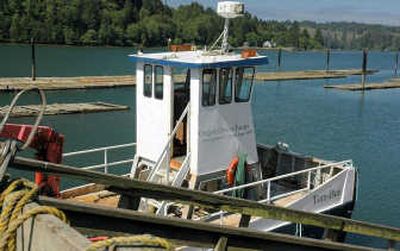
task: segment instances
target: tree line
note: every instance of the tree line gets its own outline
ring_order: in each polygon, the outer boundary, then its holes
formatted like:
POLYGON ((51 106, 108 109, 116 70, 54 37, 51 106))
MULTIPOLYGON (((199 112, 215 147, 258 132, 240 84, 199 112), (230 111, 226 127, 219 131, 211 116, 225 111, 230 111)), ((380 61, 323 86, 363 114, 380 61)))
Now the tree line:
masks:
MULTIPOLYGON (((147 47, 166 46, 169 42, 176 43, 193 43, 199 45, 211 45, 223 29, 223 19, 217 15, 214 9, 205 7, 197 3, 181 6, 174 8, 165 5, 159 0, 0 0, 0 41, 7 42, 28 42, 32 36, 39 42, 43 43, 77 45, 95 45, 140 46, 147 47)), ((343 23, 321 24, 306 22, 287 21, 283 22, 262 20, 246 12, 243 17, 232 20, 230 42, 234 46, 241 46, 245 44, 252 46, 262 46, 266 40, 277 46, 307 50, 312 49, 320 49, 326 47, 344 49, 359 49, 365 47, 373 49, 389 49, 400 48, 400 31, 396 28, 381 26, 343 23)))

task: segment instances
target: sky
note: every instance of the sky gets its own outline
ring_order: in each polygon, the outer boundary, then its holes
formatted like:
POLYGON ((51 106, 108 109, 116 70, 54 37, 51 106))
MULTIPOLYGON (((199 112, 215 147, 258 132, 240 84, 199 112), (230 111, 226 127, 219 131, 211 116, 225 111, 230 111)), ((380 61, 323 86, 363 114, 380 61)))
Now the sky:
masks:
MULTIPOLYGON (((400 26, 400 0, 242 0, 246 5, 246 9, 251 13, 261 18, 269 20, 296 20, 300 21, 307 20, 321 22, 341 21, 365 23, 380 24, 396 26, 400 26)), ((181 4, 187 4, 195 0, 165 0, 170 4, 175 6, 181 4)), ((211 7, 216 7, 218 0, 198 0, 198 2, 211 7)))

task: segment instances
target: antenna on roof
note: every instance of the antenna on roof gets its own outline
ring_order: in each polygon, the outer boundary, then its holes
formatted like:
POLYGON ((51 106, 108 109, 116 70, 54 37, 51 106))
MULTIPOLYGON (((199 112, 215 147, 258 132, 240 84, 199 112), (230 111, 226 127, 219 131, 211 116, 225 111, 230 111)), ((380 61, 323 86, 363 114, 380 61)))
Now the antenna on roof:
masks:
POLYGON ((211 48, 211 50, 215 47, 218 42, 222 39, 221 51, 224 53, 227 53, 229 49, 228 36, 229 38, 229 30, 230 20, 239 17, 243 16, 245 8, 243 3, 236 1, 219 1, 218 4, 217 8, 217 12, 221 17, 225 18, 225 21, 224 30, 220 36, 211 48))

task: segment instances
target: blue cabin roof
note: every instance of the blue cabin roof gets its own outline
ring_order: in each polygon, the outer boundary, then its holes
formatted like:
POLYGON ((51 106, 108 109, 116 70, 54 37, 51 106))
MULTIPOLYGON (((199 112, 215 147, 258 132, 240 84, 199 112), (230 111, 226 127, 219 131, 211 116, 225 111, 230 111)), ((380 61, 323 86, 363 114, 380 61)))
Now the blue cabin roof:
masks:
POLYGON ((184 52, 166 52, 162 53, 142 54, 135 54, 129 55, 130 61, 137 63, 138 62, 161 65, 166 66, 176 67, 193 68, 221 68, 226 67, 249 66, 265 65, 269 63, 268 57, 264 56, 259 56, 248 58, 242 58, 240 54, 227 54, 221 55, 213 54, 202 51, 188 51, 184 52))

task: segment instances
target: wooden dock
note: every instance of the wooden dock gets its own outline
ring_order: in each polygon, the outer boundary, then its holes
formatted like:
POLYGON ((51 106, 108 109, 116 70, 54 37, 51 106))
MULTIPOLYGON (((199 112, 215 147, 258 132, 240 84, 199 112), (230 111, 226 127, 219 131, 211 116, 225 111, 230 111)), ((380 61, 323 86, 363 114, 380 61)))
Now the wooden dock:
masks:
MULTIPOLYGON (((29 88, 36 87, 45 90, 57 90, 80 89, 107 88, 135 86, 136 82, 135 76, 131 75, 124 75, 120 76, 91 76, 69 77, 37 77, 35 82, 30 79, 32 78, 0 78, 0 91, 17 91, 29 88)), ((260 81, 277 81, 300 80, 322 79, 341 78, 353 75, 361 75, 363 71, 354 69, 348 70, 335 70, 329 71, 321 70, 299 71, 264 72, 257 72, 256 79, 260 81)), ((186 76, 179 75, 174 77, 180 81, 184 81, 186 76)), ((377 71, 370 70, 366 73, 372 74, 377 71)))
POLYGON ((325 85, 324 88, 337 89, 341 90, 354 91, 372 90, 387 89, 400 88, 400 79, 393 79, 386 82, 380 83, 366 83, 364 87, 363 87, 362 83, 347 84, 331 85, 325 85))
MULTIPOLYGON (((262 81, 278 81, 299 80, 303 80, 324 79, 343 78, 354 75, 362 75, 362 70, 354 69, 350 69, 348 70, 333 70, 329 71, 323 70, 298 71, 292 71, 272 72, 268 73, 264 72, 257 73, 256 79, 262 81)), ((368 70, 366 74, 373 74, 377 72, 376 70, 368 70)))
MULTIPOLYGON (((128 106, 114 104, 110 103, 100 102, 92 102, 88 103, 60 103, 50 104, 46 106, 45 115, 59 115, 63 114, 86 113, 105 112, 114 111, 129 110, 128 106)), ((11 117, 27 117, 36 116, 41 109, 40 105, 27 105, 23 106, 16 106, 12 112, 11 117)), ((0 107, 0 117, 3 117, 7 112, 10 106, 0 107)))
POLYGON ((28 88, 36 87, 45 90, 56 90, 79 89, 104 88, 122 87, 129 86, 134 86, 136 81, 134 76, 128 75, 123 76, 91 76, 69 77, 37 77, 35 81, 32 81, 31 78, 0 78, 0 91, 17 91, 22 90, 28 88))

